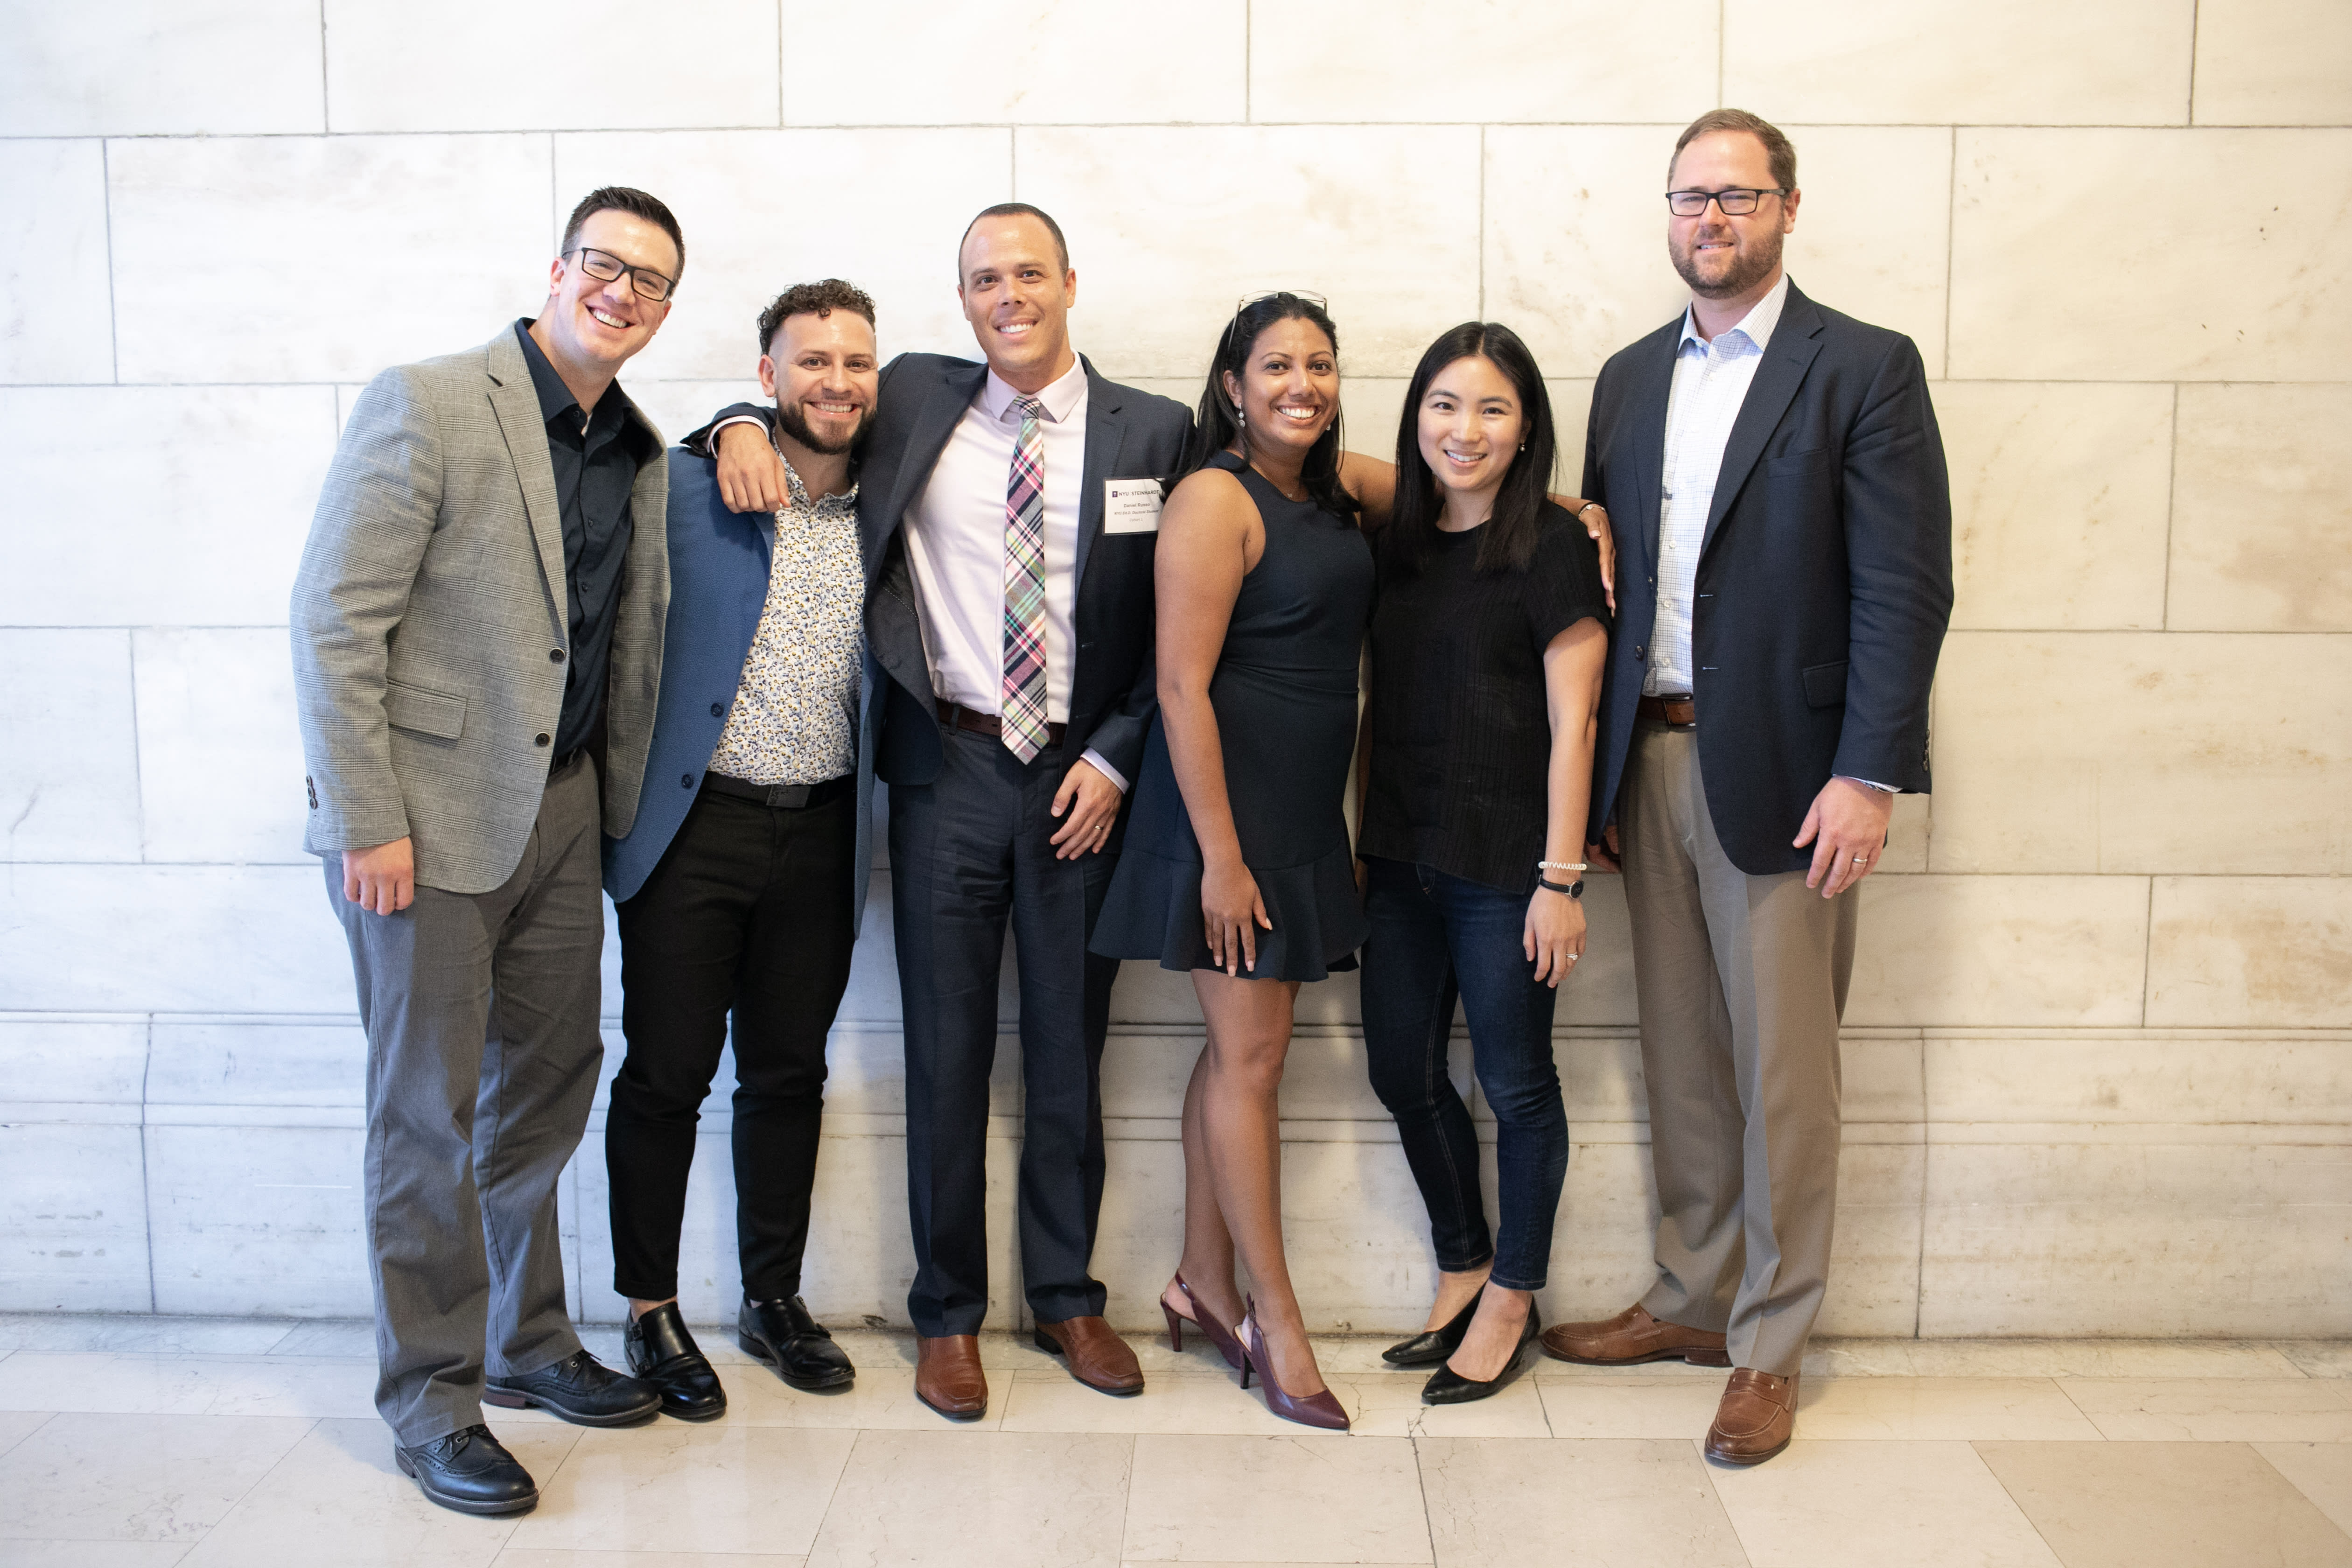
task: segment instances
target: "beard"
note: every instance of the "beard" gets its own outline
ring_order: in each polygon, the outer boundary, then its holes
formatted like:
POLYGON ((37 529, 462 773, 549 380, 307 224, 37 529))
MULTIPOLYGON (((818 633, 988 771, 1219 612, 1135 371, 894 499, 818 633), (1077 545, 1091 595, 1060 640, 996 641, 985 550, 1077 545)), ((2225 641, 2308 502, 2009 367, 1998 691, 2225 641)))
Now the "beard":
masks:
POLYGON ((811 451, 829 457, 852 453, 865 433, 867 416, 862 413, 847 437, 835 440, 822 439, 813 430, 795 405, 779 403, 777 406, 778 422, 782 431, 811 451))
POLYGON ((1670 259, 1676 272, 1697 297, 1710 300, 1737 298, 1769 276, 1782 257, 1781 237, 1776 228, 1735 250, 1730 268, 1718 278, 1709 279, 1699 273, 1696 237, 1688 249, 1677 249, 1670 244, 1670 259))

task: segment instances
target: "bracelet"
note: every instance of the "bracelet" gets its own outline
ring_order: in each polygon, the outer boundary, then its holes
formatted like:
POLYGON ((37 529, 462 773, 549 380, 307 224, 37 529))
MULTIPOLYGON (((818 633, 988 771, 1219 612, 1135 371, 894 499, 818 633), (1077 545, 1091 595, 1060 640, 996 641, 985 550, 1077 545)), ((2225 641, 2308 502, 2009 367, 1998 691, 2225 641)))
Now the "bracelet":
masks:
POLYGON ((1602 506, 1602 503, 1596 500, 1588 500, 1573 514, 1580 519, 1588 510, 1602 506))
POLYGON ((1561 894, 1574 900, 1580 900, 1585 885, 1580 879, 1571 883, 1559 883, 1539 877, 1538 885, 1543 889, 1561 894))
POLYGON ((1553 862, 1539 859, 1537 863, 1540 870, 1547 869, 1564 870, 1580 872, 1589 868, 1588 863, 1568 863, 1553 862))

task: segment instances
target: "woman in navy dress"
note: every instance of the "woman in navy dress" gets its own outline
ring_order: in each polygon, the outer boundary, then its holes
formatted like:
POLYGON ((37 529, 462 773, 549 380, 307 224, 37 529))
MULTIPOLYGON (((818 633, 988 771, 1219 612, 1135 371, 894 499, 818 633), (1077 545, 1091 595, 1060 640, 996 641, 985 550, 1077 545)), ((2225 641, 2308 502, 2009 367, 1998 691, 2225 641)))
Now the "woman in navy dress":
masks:
POLYGON ((1264 1379, 1269 1410, 1308 1425, 1345 1428, 1349 1417, 1323 1382, 1286 1270, 1281 1228, 1278 1093, 1298 986, 1349 966, 1366 932, 1342 805, 1357 727, 1357 671, 1373 594, 1374 563, 1358 520, 1386 512, 1391 467, 1341 453, 1336 331, 1319 300, 1285 292, 1244 304, 1222 337, 1200 408, 1194 447, 1163 516, 1155 564, 1159 701, 1118 869, 1092 937, 1095 952, 1192 973, 1208 1036, 1185 1094, 1186 1240, 1183 1261, 1162 1299, 1172 1335, 1195 1323, 1244 1373, 1264 1379), (1246 1302, 1234 1282, 1236 1252, 1254 1285, 1246 1302))

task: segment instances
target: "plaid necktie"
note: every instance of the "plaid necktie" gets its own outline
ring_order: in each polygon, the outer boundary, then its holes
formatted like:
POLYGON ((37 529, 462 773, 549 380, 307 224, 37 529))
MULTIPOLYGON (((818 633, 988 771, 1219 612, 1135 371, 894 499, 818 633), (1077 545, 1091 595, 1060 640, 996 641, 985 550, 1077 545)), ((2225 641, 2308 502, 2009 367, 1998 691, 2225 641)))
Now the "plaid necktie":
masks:
POLYGON ((1005 531, 1001 739, 1003 745, 1024 763, 1033 760, 1047 742, 1043 474, 1044 452, 1039 419, 1045 412, 1038 399, 1024 396, 1013 403, 1022 418, 1009 476, 1005 531))

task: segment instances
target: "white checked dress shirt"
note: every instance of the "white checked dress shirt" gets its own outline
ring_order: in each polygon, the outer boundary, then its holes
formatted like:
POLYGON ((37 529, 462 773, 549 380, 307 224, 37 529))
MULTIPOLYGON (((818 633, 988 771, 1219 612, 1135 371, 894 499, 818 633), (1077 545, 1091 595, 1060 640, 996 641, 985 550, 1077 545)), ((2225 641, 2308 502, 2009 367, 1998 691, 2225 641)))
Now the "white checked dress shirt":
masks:
POLYGON ((1655 614, 1643 693, 1652 696, 1689 693, 1695 690, 1691 636, 1695 577, 1706 526, 1729 436, 1785 304, 1790 283, 1786 273, 1738 323, 1707 341, 1696 332, 1693 312, 1687 306, 1676 353, 1665 425, 1655 614))

